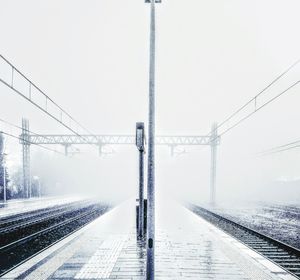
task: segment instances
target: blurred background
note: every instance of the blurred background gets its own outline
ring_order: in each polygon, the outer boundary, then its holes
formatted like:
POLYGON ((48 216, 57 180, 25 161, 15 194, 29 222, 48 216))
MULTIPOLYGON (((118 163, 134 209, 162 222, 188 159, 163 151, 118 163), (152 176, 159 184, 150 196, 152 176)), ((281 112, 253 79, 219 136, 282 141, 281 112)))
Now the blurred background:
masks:
MULTIPOLYGON (((62 0, 26 0, 0 0, 0 53, 12 63, 77 120, 95 134, 134 134, 136 121, 147 121, 148 97, 149 7, 141 0, 62 0)), ((232 113, 258 93, 276 77, 300 58, 300 40, 298 35, 300 2, 295 0, 261 1, 218 0, 214 1, 184 0, 164 0, 157 10, 157 69, 156 78, 157 134, 170 135, 208 135, 213 122, 220 123, 232 113)), ((262 151, 300 139, 299 121, 300 84, 221 137, 217 160, 217 201, 272 201, 298 203, 300 198, 300 149, 292 149, 284 152, 261 156, 262 151)), ((31 174, 39 179, 32 181, 36 189, 40 181, 43 195, 78 194, 96 196, 115 201, 123 200, 135 195, 137 191, 138 155, 135 146, 106 146, 103 155, 99 158, 97 148, 90 146, 79 146, 80 152, 68 157, 31 146, 31 174)), ((209 201, 210 146, 179 148, 172 157, 167 147, 157 147, 156 190, 160 193, 191 201, 209 201)), ((70 134, 66 129, 0 83, 0 118, 21 126, 22 117, 29 118, 31 131, 43 134, 70 134)), ((18 197, 22 188, 22 149, 18 139, 4 135, 5 152, 10 191, 18 197)), ((300 79, 300 63, 265 92, 263 98, 272 98, 300 79)), ((18 136, 22 131, 0 122, 0 130, 18 136)), ((9 80, 10 70, 0 63, 0 76, 9 80)), ((19 81, 20 91, 27 87, 19 81)), ((63 152, 63 147, 53 147, 63 152)))

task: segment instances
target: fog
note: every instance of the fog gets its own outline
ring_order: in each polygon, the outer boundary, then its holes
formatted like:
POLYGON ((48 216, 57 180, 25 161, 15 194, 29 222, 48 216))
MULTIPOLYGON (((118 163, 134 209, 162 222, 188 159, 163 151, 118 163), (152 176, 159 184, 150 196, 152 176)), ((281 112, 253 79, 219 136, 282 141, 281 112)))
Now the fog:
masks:
MULTIPOLYGON (((149 7, 143 0, 43 0, 0 0, 0 53, 9 60, 77 120, 95 134, 135 134, 135 122, 142 121, 147 122, 148 97, 149 7)), ((249 1, 227 0, 206 1, 192 0, 164 0, 157 7, 156 115, 156 132, 161 135, 208 135, 213 122, 221 122, 256 94, 300 57, 300 40, 298 35, 300 2, 295 0, 255 0, 249 1)), ((291 90, 224 135, 218 148, 217 171, 217 202, 228 200, 242 201, 246 200, 300 202, 300 149, 293 149, 285 152, 264 156, 258 155, 262 151, 300 139, 298 124, 300 117, 300 85, 291 90)), ((99 158, 97 146, 78 146, 80 153, 67 157, 31 146, 32 175, 40 177, 45 194, 84 194, 120 201, 136 195, 138 174, 138 152, 134 146, 106 146, 103 155, 99 158)), ((207 201, 209 196, 210 162, 210 146, 181 147, 172 157, 168 148, 158 146, 156 150, 156 192, 192 201, 207 201)), ((21 117, 27 117, 30 122, 30 130, 37 133, 54 134, 70 134, 68 130, 41 112, 4 85, 0 83, 0 118, 21 126, 21 117)), ((7 162, 10 174, 20 167, 22 156, 19 141, 6 136, 7 162)), ((265 98, 278 94, 300 78, 299 64, 264 94, 265 98)), ((20 131, 0 122, 0 130, 19 136, 20 131)), ((9 77, 8 70, 0 67, 0 75, 9 77)), ((51 147, 63 151, 64 147, 51 147)))

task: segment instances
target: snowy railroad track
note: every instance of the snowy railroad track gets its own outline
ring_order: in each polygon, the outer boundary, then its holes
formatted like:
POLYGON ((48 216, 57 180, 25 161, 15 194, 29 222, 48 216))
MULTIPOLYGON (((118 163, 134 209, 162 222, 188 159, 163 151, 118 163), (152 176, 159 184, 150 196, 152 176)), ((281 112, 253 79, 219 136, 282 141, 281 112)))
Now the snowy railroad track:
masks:
MULTIPOLYGON (((37 227, 36 231, 32 231, 32 223, 29 228, 25 227, 18 231, 22 233, 14 236, 18 238, 10 239, 9 243, 7 242, 3 245, 0 246, 0 277, 6 273, 25 261, 29 259, 43 250, 72 233, 106 212, 110 208, 106 205, 102 205, 98 203, 91 203, 83 208, 81 204, 77 209, 73 209, 65 215, 56 217, 54 222, 51 217, 48 224, 41 227, 37 227)), ((0 233, 1 240, 5 234, 0 233)))
POLYGON ((71 203, 58 206, 54 206, 42 209, 40 209, 24 213, 14 215, 3 218, 0 218, 0 235, 4 234, 7 232, 11 232, 30 225, 31 224, 35 224, 44 220, 46 220, 52 217, 58 216, 63 214, 69 211, 73 211, 79 208, 80 205, 87 205, 87 202, 75 202, 71 203))
POLYGON ((237 223, 231 220, 213 212, 201 207, 191 204, 186 207, 196 214, 200 216, 209 222, 213 224, 251 248, 278 265, 296 277, 300 279, 300 250, 275 239, 270 237, 244 226, 237 223))

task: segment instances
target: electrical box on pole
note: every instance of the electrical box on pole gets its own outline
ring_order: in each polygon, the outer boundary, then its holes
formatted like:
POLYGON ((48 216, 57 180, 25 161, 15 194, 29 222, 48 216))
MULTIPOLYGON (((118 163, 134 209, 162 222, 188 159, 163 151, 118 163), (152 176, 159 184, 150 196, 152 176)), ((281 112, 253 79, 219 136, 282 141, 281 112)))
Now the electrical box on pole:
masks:
POLYGON ((144 124, 145 123, 139 122, 137 123, 136 124, 136 145, 139 151, 143 151, 144 153, 145 146, 144 148, 145 139, 144 124))
MULTIPOLYGON (((145 0, 145 3, 151 3, 151 0, 145 0)), ((155 3, 161 3, 161 0, 155 0, 155 3)))

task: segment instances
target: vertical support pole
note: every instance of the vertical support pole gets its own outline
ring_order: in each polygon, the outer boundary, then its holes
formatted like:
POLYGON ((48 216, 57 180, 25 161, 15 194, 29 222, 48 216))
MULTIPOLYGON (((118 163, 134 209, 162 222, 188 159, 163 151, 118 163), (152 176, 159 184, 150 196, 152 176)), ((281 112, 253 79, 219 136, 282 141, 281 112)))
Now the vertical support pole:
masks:
POLYGON ((0 182, 2 184, 3 188, 3 201, 5 205, 7 201, 7 193, 6 176, 6 167, 5 165, 6 161, 5 156, 6 158, 5 147, 5 140, 1 131, 0 134, 0 153, 2 157, 2 170, 3 174, 2 178, 4 183, 0 182))
POLYGON ((218 140, 217 127, 217 123, 215 123, 212 125, 211 134, 211 139, 210 143, 211 149, 211 161, 210 180, 210 203, 211 205, 215 205, 216 201, 216 169, 217 151, 217 147, 219 139, 218 140))
POLYGON ((144 151, 139 151, 139 214, 139 224, 138 233, 139 237, 143 237, 144 235, 144 151))
POLYGON ((40 199, 41 197, 41 183, 39 178, 38 183, 38 195, 40 199))
POLYGON ((147 280, 154 280, 155 276, 155 0, 151 0, 150 23, 150 54, 149 77, 149 117, 148 130, 149 128, 148 137, 148 162, 147 201, 148 202, 147 211, 147 269, 146 267, 147 280))
POLYGON ((140 238, 144 236, 144 149, 145 151, 144 144, 144 123, 136 123, 136 145, 138 149, 139 153, 139 195, 138 226, 138 235, 140 238))
POLYGON ((98 146, 98 154, 100 158, 102 155, 102 149, 103 145, 102 145, 101 141, 99 141, 98 146))
POLYGON ((3 200, 4 204, 6 204, 7 200, 7 190, 6 179, 6 175, 5 160, 3 163, 3 197, 4 195, 3 200))
POLYGON ((64 146, 65 152, 65 156, 67 157, 68 156, 68 152, 69 144, 65 144, 64 146))
POLYGON ((22 145, 23 165, 23 185, 25 193, 25 197, 30 198, 31 196, 31 185, 30 164, 30 150, 29 121, 23 117, 22 122, 22 137, 21 141, 22 145))
POLYGON ((25 133, 26 128, 25 124, 25 120, 26 119, 22 118, 22 153, 22 157, 23 163, 22 161, 23 173, 23 190, 26 198, 28 198, 27 185, 27 175, 26 168, 27 164, 26 163, 26 150, 25 145, 26 147, 26 131, 25 133))

